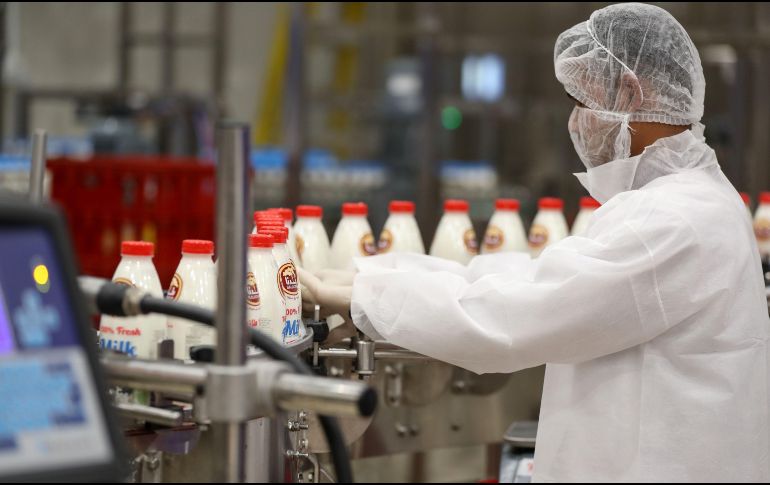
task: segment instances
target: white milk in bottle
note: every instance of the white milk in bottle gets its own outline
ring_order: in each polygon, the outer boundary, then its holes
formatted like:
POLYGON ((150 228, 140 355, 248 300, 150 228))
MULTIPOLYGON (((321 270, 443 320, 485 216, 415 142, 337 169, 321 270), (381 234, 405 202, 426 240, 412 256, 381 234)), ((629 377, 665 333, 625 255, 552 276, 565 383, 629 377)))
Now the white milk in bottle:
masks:
POLYGON ((330 267, 342 270, 354 270, 353 257, 368 256, 377 254, 377 245, 374 239, 371 228, 367 220, 368 206, 363 203, 345 203, 342 207, 342 218, 335 231, 331 245, 331 262, 330 267))
POLYGON ((278 292, 285 305, 285 313, 281 335, 281 339, 284 345, 291 345, 304 337, 306 332, 302 320, 302 304, 300 288, 297 271, 287 248, 288 231, 285 227, 261 229, 259 233, 271 235, 274 241, 273 256, 278 268, 276 278, 278 292))
MULTIPOLYGON (((152 314, 134 317, 124 317, 102 316, 100 324, 100 344, 102 348, 120 352, 132 357, 154 359, 158 357, 158 343, 166 338, 166 317, 158 314, 152 314)), ((114 283, 135 287, 155 297, 162 298, 163 294, 157 271, 152 261, 154 253, 154 244, 150 242, 138 241, 124 241, 121 245, 121 260, 112 279, 114 283)))
POLYGON ((302 267, 314 273, 329 267, 330 253, 330 242, 322 221, 323 211, 320 206, 301 205, 296 208, 297 219, 294 226, 296 250, 302 267))
POLYGON ((514 199, 497 199, 495 203, 495 212, 489 222, 484 238, 481 254, 488 254, 500 252, 528 252, 527 237, 519 212, 520 204, 518 200, 514 199))
POLYGON ((566 220, 563 214, 563 203, 562 199, 549 197, 539 199, 539 210, 530 229, 529 238, 529 245, 532 257, 538 257, 544 248, 568 236, 569 232, 566 220))
POLYGON ((759 203, 754 216, 754 229, 757 242, 762 260, 766 263, 770 258, 770 192, 762 192, 759 197, 759 203))
MULTIPOLYGON (((184 240, 182 246, 182 257, 168 290, 167 298, 215 310, 217 294, 216 273, 212 258, 214 251, 214 242, 204 240, 184 240)), ((174 358, 188 360, 191 347, 201 345, 216 345, 216 331, 212 327, 185 319, 168 318, 169 335, 174 341, 174 358)))
POLYGON ((469 207, 468 202, 464 200, 446 200, 444 204, 444 213, 436 231, 430 250, 430 255, 459 262, 466 265, 478 252, 478 245, 474 229, 468 213, 469 207))
POLYGON ((249 245, 248 254, 247 293, 247 312, 249 325, 269 335, 275 340, 282 343, 282 335, 285 310, 278 287, 278 268, 272 253, 274 245, 273 238, 270 234, 252 234, 248 236, 249 245))
POLYGON ((581 197, 580 204, 580 209, 576 217, 571 230, 571 235, 582 236, 586 233, 587 228, 593 214, 601 205, 600 203, 591 197, 581 197))
POLYGON ((397 253, 412 253, 425 254, 425 250, 419 228, 414 215, 415 209, 414 203, 410 201, 391 201, 389 205, 389 216, 380 235, 378 243, 378 252, 382 254, 390 252, 397 253))

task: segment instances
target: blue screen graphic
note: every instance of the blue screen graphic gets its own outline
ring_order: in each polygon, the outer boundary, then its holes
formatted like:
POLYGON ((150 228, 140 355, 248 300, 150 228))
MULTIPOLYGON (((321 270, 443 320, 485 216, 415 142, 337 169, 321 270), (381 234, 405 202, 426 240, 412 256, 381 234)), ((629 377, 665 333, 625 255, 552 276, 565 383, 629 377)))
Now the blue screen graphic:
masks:
POLYGON ((67 289, 64 285, 52 244, 45 232, 34 229, 12 230, 0 229, 0 254, 4 255, 0 268, 0 355, 14 349, 21 351, 35 349, 79 346, 79 340, 67 289), (45 268, 45 281, 40 281, 42 276, 38 274, 38 282, 35 278, 35 270, 40 267, 45 268))

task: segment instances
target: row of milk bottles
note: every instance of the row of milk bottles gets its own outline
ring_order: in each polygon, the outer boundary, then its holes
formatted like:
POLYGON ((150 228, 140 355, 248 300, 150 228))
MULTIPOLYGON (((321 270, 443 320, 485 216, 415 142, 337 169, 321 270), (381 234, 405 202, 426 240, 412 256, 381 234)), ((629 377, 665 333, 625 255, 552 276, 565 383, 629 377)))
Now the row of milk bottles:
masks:
MULTIPOLYGON (((285 345, 291 345, 306 336, 301 319, 301 297, 295 262, 295 246, 287 243, 290 237, 291 210, 282 209, 255 214, 255 229, 248 237, 248 263, 246 285, 247 324, 264 332, 285 345)), ((190 348, 201 345, 215 345, 217 332, 209 326, 183 319, 152 314, 143 316, 122 318, 103 315, 100 323, 99 340, 102 348, 114 350, 133 357, 153 359, 158 357, 158 344, 165 339, 174 340, 174 359, 189 359, 190 348)), ((166 298, 215 310, 217 293, 216 265, 213 260, 214 242, 204 240, 185 240, 182 244, 182 258, 169 286, 166 298)), ((113 277, 114 282, 135 287, 156 297, 163 298, 163 293, 157 271, 153 263, 154 244, 142 241, 124 241, 121 246, 121 260, 113 277)))
MULTIPOLYGON (((102 316, 99 329, 99 341, 102 348, 118 351, 132 357, 151 359, 158 358, 158 344, 165 339, 174 339, 174 358, 187 359, 191 346, 215 344, 215 330, 205 325, 187 320, 154 314, 135 317, 124 317, 102 316)), ((214 242, 204 240, 185 240, 182 244, 182 258, 169 286, 166 298, 193 304, 213 310, 216 306, 216 270, 213 260, 214 242)), ((124 241, 121 245, 121 260, 113 277, 113 282, 134 287, 155 297, 164 297, 157 271, 152 261, 154 254, 154 243, 142 241, 124 241)))
MULTIPOLYGON (((353 257, 395 252, 424 254, 425 250, 414 214, 414 203, 407 201, 392 201, 389 206, 390 214, 377 241, 367 220, 368 208, 365 203, 345 203, 342 207, 342 217, 330 242, 322 222, 323 210, 320 206, 302 205, 296 208, 297 221, 292 225, 293 213, 290 209, 274 209, 256 212, 254 232, 248 238, 248 265, 246 285, 247 323, 286 345, 294 343, 306 335, 301 319, 301 297, 296 265, 315 273, 326 268, 353 270, 353 257)), ((174 339, 174 358, 188 359, 190 348, 199 345, 214 345, 217 335, 213 328, 191 321, 154 315, 122 318, 102 316, 99 339, 101 346, 132 356, 152 359, 157 358, 158 343, 165 339, 174 339)), ((539 200, 539 209, 527 236, 519 212, 519 201, 512 199, 498 199, 481 245, 481 254, 510 251, 528 252, 535 258, 547 247, 570 234, 563 212, 563 201, 557 198, 544 198, 539 200)), ((169 286, 167 298, 212 309, 216 308, 216 267, 213 260, 214 242, 202 240, 184 240, 181 246, 182 258, 169 286)), ((480 250, 468 212, 469 204, 462 200, 446 200, 444 206, 444 213, 429 251, 431 255, 467 264, 480 250)), ((163 291, 153 262, 154 244, 142 241, 124 241, 121 246, 121 260, 112 281, 135 287, 156 297, 163 297, 163 291)), ((770 192, 762 192, 753 219, 755 233, 760 253, 764 261, 770 260, 770 192)), ((592 214, 600 205, 590 197, 583 197, 571 231, 572 235, 584 235, 592 214)), ((741 193, 750 216, 750 196, 741 193)))
MULTIPOLYGON (((353 258, 393 252, 426 254, 421 235, 414 215, 415 209, 414 203, 407 201, 392 201, 389 206, 389 216, 377 241, 367 220, 368 208, 364 203, 345 203, 342 207, 342 216, 330 243, 322 222, 323 210, 316 206, 298 206, 295 231, 297 259, 303 268, 313 272, 329 268, 347 270, 354 270, 353 258)), ((535 257, 546 247, 570 234, 563 211, 563 201, 555 198, 542 198, 528 238, 519 214, 519 201, 511 199, 498 199, 481 247, 481 253, 511 251, 530 251, 535 257)), ((429 251, 430 255, 453 260, 466 264, 480 251, 469 213, 469 203, 463 200, 447 200, 444 204, 444 213, 429 251)), ((581 201, 581 209, 575 221, 571 234, 584 234, 593 211, 600 206, 595 200, 585 196, 581 201)))

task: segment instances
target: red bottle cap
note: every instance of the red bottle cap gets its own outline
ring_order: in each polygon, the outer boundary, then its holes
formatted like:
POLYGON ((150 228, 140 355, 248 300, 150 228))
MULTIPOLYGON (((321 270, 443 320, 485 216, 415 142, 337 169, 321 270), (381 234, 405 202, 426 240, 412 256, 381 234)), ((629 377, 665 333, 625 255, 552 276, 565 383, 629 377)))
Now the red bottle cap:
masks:
POLYGON ((321 218, 323 214, 323 210, 320 206, 308 205, 301 205, 297 207, 296 212, 298 217, 310 217, 321 218))
POLYGON ((444 212, 463 212, 467 213, 469 209, 469 203, 465 200, 453 199, 449 199, 444 202, 444 212))
POLYGON ((414 202, 408 201, 403 201, 395 200, 390 202, 389 207, 389 213, 401 213, 414 214, 415 210, 415 206, 414 202))
POLYGON ((293 219, 293 213, 292 209, 288 208, 274 208, 276 209, 271 209, 271 212, 280 215, 283 219, 284 220, 292 221, 293 219))
POLYGON ((751 203, 751 198, 749 194, 745 192, 740 192, 740 195, 744 203, 747 207, 750 207, 751 203))
POLYGON ((762 204, 770 204, 770 192, 761 192, 759 196, 759 202, 762 204))
POLYGON ((136 256, 154 256, 154 245, 152 242, 140 241, 123 241, 121 245, 121 255, 136 256))
POLYGON ((353 203, 349 202, 342 205, 342 215, 347 215, 368 216, 368 208, 367 204, 360 202, 353 203))
POLYGON ((503 211, 518 211, 520 207, 520 202, 516 199, 497 199, 495 203, 495 209, 503 211))
POLYGON ((582 208, 591 209, 595 209, 601 207, 601 204, 597 201, 591 197, 583 196, 585 197, 581 197, 580 202, 580 207, 582 208))
POLYGON ((539 209, 562 210, 564 205, 564 204, 562 199, 553 197, 544 197, 539 200, 539 209))
POLYGON ((288 229, 284 227, 269 227, 264 229, 258 228, 258 234, 266 234, 272 236, 274 244, 285 244, 287 240, 288 236, 288 229))
POLYGON ((182 253, 193 254, 214 254, 214 245, 213 241, 203 240, 191 240, 184 240, 182 244, 182 253))
POLYGON ((248 239, 249 247, 254 248, 272 248, 274 245, 274 240, 273 236, 269 234, 262 233, 260 234, 249 234, 248 239))

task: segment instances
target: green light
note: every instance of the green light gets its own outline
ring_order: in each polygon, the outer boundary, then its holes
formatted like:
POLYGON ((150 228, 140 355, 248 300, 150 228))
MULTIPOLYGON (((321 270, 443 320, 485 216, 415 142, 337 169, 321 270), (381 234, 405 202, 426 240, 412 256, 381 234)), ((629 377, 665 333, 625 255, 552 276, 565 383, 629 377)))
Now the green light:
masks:
POLYGON ((447 130, 454 130, 460 127, 462 123, 462 115, 459 109, 453 106, 447 106, 442 110, 441 117, 442 126, 447 130))

